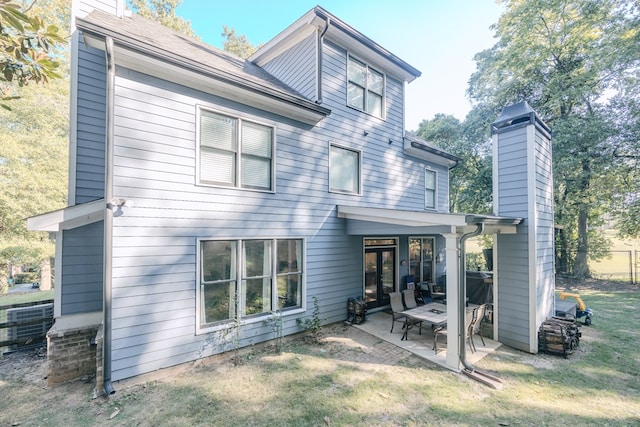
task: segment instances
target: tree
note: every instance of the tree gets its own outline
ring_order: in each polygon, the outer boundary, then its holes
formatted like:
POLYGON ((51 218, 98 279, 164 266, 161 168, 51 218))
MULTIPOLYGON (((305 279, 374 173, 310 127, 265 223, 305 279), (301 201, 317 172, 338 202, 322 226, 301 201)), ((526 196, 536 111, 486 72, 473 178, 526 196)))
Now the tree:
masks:
POLYGON ((230 30, 227 26, 223 26, 223 33, 221 34, 226 40, 224 41, 223 48, 225 51, 230 52, 244 59, 248 58, 261 46, 254 46, 248 41, 245 35, 236 35, 235 27, 230 30))
POLYGON ((432 120, 423 120, 420 124, 417 132, 418 136, 461 158, 460 163, 450 171, 450 211, 460 213, 490 213, 492 204, 492 181, 489 128, 486 124, 488 112, 477 108, 470 112, 463 123, 451 115, 436 114, 432 120))
MULTIPOLYGON (((68 130, 69 96, 68 52, 62 49, 63 45, 59 45, 48 53, 55 56, 55 77, 47 73, 38 85, 26 84, 39 81, 27 70, 40 65, 28 64, 16 76, 27 79, 20 91, 21 96, 11 101, 11 108, 0 114, 0 184, 3 188, 0 192, 0 265, 5 266, 9 263, 37 265, 54 254, 54 247, 47 234, 27 231, 25 218, 66 206, 68 157, 68 130)), ((70 1, 66 0, 42 0, 28 5, 11 6, 31 16, 37 16, 36 22, 46 21, 55 23, 57 37, 62 40, 68 33, 70 1)), ((4 80, 3 84, 13 90, 20 86, 18 82, 4 80)), ((0 268, 0 289, 6 282, 6 270, 0 268)), ((6 27, 2 26, 14 36, 16 32, 6 27)), ((17 70, 17 63, 13 63, 12 69, 17 70)))
POLYGON ((620 178, 629 168, 629 163, 618 156, 632 145, 638 149, 638 141, 632 142, 621 137, 615 130, 638 121, 637 112, 624 107, 623 101, 616 110, 613 99, 639 99, 629 89, 640 64, 639 6, 623 0, 501 0, 507 9, 494 27, 498 41, 493 47, 476 55, 477 70, 470 79, 468 94, 475 102, 493 109, 525 99, 553 129, 553 140, 556 222, 564 227, 565 242, 561 242, 575 254, 572 260, 575 274, 580 277, 588 276, 587 255, 600 256, 603 242, 595 228, 605 212, 620 212, 620 178), (616 118, 625 122, 616 124, 616 118))
POLYGON ((5 109, 11 108, 4 102, 16 99, 15 95, 10 94, 15 91, 15 83, 21 88, 31 82, 45 83, 51 79, 60 78, 57 70, 60 64, 58 58, 60 46, 64 44, 64 39, 60 36, 58 26, 51 24, 46 24, 43 18, 36 14, 29 14, 29 10, 33 7, 35 1, 28 6, 12 3, 8 0, 0 0, 0 87, 2 95, 0 106, 5 109))
POLYGON ((131 0, 131 5, 135 13, 145 18, 157 21, 164 26, 175 30, 190 37, 199 38, 191 27, 191 23, 176 14, 176 9, 182 2, 182 0, 131 0))

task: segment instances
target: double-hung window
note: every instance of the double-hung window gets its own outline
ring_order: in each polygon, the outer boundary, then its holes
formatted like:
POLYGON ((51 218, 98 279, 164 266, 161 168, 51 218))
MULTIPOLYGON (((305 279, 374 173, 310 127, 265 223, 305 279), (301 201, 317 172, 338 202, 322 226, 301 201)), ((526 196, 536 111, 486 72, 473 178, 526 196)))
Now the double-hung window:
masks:
POLYGON ((437 185, 437 175, 436 171, 425 169, 425 209, 436 209, 437 185))
POLYGON ((384 119, 384 99, 385 79, 383 74, 364 63, 350 56, 348 57, 347 72, 348 79, 347 88, 347 105, 363 111, 384 119))
POLYGON ((329 191, 352 194, 360 194, 360 152, 358 151, 330 144, 329 163, 329 191))
POLYGON ((216 185, 273 191, 273 173, 274 131, 272 127, 233 117, 204 110, 200 110, 199 137, 199 172, 198 183, 208 185, 216 185))
POLYGON ((246 239, 244 240, 200 240, 199 245, 199 289, 198 293, 199 307, 199 328, 202 329, 231 321, 251 318, 270 313, 277 310, 286 311, 302 307, 303 259, 303 239, 246 239))

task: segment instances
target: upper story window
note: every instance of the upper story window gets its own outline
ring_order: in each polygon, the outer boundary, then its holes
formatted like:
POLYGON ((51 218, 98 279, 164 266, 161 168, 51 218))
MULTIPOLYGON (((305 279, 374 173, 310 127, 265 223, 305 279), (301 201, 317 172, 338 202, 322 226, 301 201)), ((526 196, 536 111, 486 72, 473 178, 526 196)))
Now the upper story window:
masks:
POLYGON ((370 67, 366 64, 349 56, 347 68, 348 79, 347 88, 347 104, 350 106, 366 112, 378 117, 384 118, 384 98, 385 80, 383 74, 370 67))
POLYGON ((204 184, 273 191, 273 181, 274 128, 272 127, 204 110, 200 110, 199 139, 199 172, 198 183, 204 184))
POLYGON ((336 192, 354 194, 360 194, 360 152, 335 145, 330 144, 329 165, 329 191, 336 192))
POLYGON ((437 191, 437 172, 429 169, 425 169, 425 209, 436 209, 437 191))

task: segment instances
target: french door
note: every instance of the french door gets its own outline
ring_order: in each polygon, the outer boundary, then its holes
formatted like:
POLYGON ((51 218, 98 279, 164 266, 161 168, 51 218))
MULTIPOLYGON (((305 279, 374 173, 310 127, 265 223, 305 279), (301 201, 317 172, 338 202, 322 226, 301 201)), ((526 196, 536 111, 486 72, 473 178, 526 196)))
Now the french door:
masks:
POLYGON ((365 299, 368 309, 376 308, 390 303, 389 293, 396 289, 396 247, 386 247, 384 248, 365 248, 365 272, 364 276, 365 280, 365 299))

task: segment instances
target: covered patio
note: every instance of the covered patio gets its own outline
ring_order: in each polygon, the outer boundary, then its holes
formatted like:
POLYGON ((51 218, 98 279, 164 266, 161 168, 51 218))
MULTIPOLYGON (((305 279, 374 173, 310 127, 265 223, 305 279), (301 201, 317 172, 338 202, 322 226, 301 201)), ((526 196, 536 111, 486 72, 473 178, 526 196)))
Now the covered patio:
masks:
MULTIPOLYGON (((434 335, 429 324, 424 324, 422 328, 422 334, 420 335, 417 326, 409 330, 407 340, 402 340, 404 331, 400 322, 396 322, 393 333, 390 332, 392 319, 391 314, 386 311, 378 311, 367 315, 365 322, 353 326, 378 338, 411 352, 417 356, 446 368, 451 369, 447 364, 447 343, 445 338, 441 337, 438 338, 438 350, 437 355, 433 348, 434 335)), ((469 362, 474 364, 486 356, 492 353, 503 344, 488 338, 484 337, 485 346, 483 346, 479 336, 475 336, 474 339, 477 351, 472 353, 467 345, 466 357, 469 362)), ((455 334, 450 334, 449 340, 457 341, 455 334)))
MULTIPOLYGON (((445 267, 446 281, 446 322, 449 333, 446 351, 439 351, 437 355, 433 350, 433 335, 429 326, 423 329, 423 336, 418 335, 417 331, 410 331, 409 340, 401 342, 402 332, 390 334, 391 319, 380 320, 379 326, 375 327, 378 317, 386 317, 384 312, 369 315, 369 320, 360 325, 366 331, 382 339, 407 349, 425 358, 455 371, 460 371, 467 360, 470 364, 487 349, 496 348, 501 344, 496 342, 494 346, 488 345, 485 349, 479 344, 477 354, 462 348, 459 331, 464 328, 465 304, 466 298, 464 244, 467 239, 480 234, 501 235, 514 235, 524 219, 517 217, 510 217, 421 212, 411 212, 392 209, 370 208, 338 205, 338 216, 347 219, 347 233, 359 237, 389 235, 400 236, 400 259, 407 259, 407 253, 402 243, 411 236, 441 236, 441 265, 445 267)), ((494 310, 498 310, 496 294, 499 283, 498 277, 494 277, 492 301, 494 310)), ((408 274, 408 270, 400 270, 400 277, 408 274)), ((496 336, 495 325, 492 336, 496 336)))

